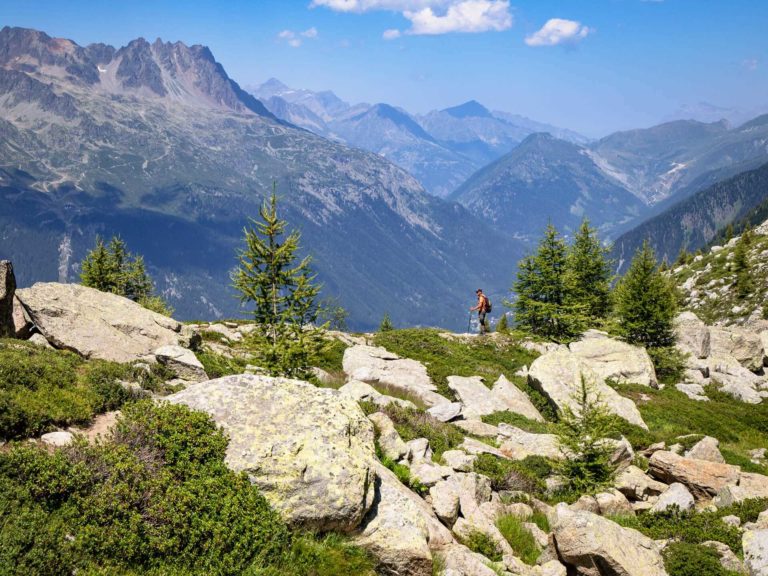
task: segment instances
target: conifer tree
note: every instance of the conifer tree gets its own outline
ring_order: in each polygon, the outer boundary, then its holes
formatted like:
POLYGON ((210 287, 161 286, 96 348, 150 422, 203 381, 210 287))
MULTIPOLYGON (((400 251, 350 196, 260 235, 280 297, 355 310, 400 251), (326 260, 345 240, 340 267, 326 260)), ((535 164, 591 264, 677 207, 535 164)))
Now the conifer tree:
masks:
POLYGON ((98 236, 94 249, 89 252, 81 263, 81 284, 103 291, 126 297, 153 311, 170 316, 172 311, 160 296, 153 295, 153 285, 141 255, 134 255, 129 252, 125 242, 118 236, 113 236, 108 245, 98 236))
POLYGON ((379 332, 383 332, 392 331, 394 328, 389 313, 385 312, 380 323, 379 328, 379 332))
POLYGON ((585 218, 575 236, 574 241, 568 251, 566 263, 566 301, 573 305, 584 309, 585 314, 591 323, 606 318, 610 311, 610 285, 612 276, 610 268, 610 261, 608 257, 609 249, 602 246, 598 238, 596 229, 590 227, 588 219, 585 218))
POLYGON ((571 301, 567 298, 566 269, 566 244, 553 226, 549 224, 535 254, 520 260, 517 278, 514 287, 517 297, 516 301, 510 306, 514 309, 517 326, 534 334, 560 341, 572 339, 582 331, 585 325, 585 306, 571 301))
POLYGON ((233 276, 233 285, 240 293, 240 301, 254 304, 253 317, 256 322, 255 338, 258 344, 259 361, 272 375, 305 378, 309 376, 310 359, 323 345, 322 332, 314 326, 319 312, 316 302, 321 287, 315 283, 316 276, 310 269, 311 257, 296 261, 300 243, 300 233, 294 230, 285 235, 287 222, 278 218, 276 193, 274 188, 270 198, 264 202, 259 212, 259 220, 251 219, 251 226, 244 229, 245 247, 238 253, 239 267, 233 276))
POLYGON ((659 348, 674 345, 673 320, 677 311, 677 303, 675 289, 671 281, 658 270, 654 252, 647 240, 634 256, 629 269, 618 285, 615 292, 615 302, 619 333, 630 343, 642 345, 649 348, 659 348))
POLYGON ((507 333, 509 329, 508 330, 508 325, 507 314, 505 313, 501 315, 501 316, 495 328, 496 332, 503 333, 507 333))

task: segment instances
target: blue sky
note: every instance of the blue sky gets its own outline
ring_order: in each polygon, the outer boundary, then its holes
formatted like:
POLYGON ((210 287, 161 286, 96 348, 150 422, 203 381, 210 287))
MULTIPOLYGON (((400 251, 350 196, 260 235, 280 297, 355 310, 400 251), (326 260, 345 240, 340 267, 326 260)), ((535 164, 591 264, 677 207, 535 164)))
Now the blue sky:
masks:
POLYGON ((754 114, 768 111, 768 0, 218 0, 166 0, 118 2, 107 0, 0 0, 0 25, 29 26, 82 43, 103 42, 119 46, 139 36, 208 45, 232 77, 242 85, 253 85, 274 76, 293 87, 332 90, 347 101, 386 102, 419 113, 476 99, 488 107, 524 115, 598 137, 613 130, 654 125, 684 106, 695 106, 701 102, 754 114))

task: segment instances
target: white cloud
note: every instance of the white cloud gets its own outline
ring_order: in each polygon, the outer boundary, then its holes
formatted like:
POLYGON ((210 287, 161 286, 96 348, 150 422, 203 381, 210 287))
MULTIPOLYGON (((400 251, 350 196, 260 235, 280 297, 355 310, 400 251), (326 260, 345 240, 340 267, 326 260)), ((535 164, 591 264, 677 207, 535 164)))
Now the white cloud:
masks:
POLYGON ((553 46, 565 43, 574 43, 583 39, 593 31, 593 30, 577 21, 557 18, 554 18, 547 21, 541 29, 525 38, 525 43, 529 46, 535 47, 542 46, 553 46))
POLYGON ((754 71, 758 69, 760 63, 757 58, 750 58, 743 61, 742 65, 746 70, 750 71, 754 71))
MULTIPOLYGON (((325 7, 335 11, 359 13, 385 10, 398 12, 411 22, 411 27, 403 33, 413 35, 432 35, 456 32, 481 32, 506 30, 512 26, 513 18, 510 9, 509 0, 312 0, 311 7, 325 7)), ((386 40, 398 37, 402 32, 391 29, 385 31, 383 36, 386 40)))
POLYGON ((401 32, 397 29, 388 29, 384 31, 382 35, 383 39, 387 40, 391 40, 399 38, 401 36, 401 32))
POLYGON ((302 45, 303 41, 299 36, 310 39, 316 39, 318 36, 318 31, 314 26, 304 31, 298 33, 287 29, 282 31, 277 34, 278 39, 286 42, 290 47, 297 48, 302 45))

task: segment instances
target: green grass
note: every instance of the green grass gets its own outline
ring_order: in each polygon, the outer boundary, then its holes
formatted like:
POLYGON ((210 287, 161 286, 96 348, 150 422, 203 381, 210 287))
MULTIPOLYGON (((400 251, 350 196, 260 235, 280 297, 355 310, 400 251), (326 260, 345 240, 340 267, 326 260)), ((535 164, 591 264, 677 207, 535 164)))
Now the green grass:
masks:
MULTIPOLYGON (((749 461, 748 450, 768 446, 768 403, 754 405, 741 402, 711 387, 707 387, 708 402, 694 402, 672 387, 659 391, 644 387, 624 385, 618 388, 622 394, 634 400, 651 432, 643 432, 644 442, 632 442, 635 449, 645 447, 650 442, 665 441, 669 445, 679 441, 678 437, 691 434, 712 436, 720 440, 720 449, 727 462, 738 465, 749 461), (641 399, 642 394, 651 398, 646 401, 641 399)), ((766 473, 765 467, 752 464, 750 470, 766 473)))
POLYGON ((309 359, 312 365, 327 371, 332 374, 339 373, 343 373, 343 359, 344 353, 348 346, 339 340, 335 339, 331 339, 326 341, 325 345, 315 354, 309 359))
POLYGON ((71 352, 48 349, 16 340, 0 340, 0 438, 11 439, 37 435, 59 427, 87 424, 94 415, 117 408, 136 395, 119 384, 119 380, 136 381, 147 386, 159 387, 160 379, 155 371, 145 372, 132 366, 99 360, 87 361, 71 352))
POLYGON ((385 407, 379 409, 391 418, 398 433, 405 442, 419 438, 427 438, 433 453, 433 461, 439 462, 443 452, 457 447, 464 439, 464 434, 455 426, 449 423, 444 423, 419 410, 401 407, 393 403, 391 403, 385 407))
POLYGON ((507 411, 503 411, 480 417, 484 423, 496 426, 501 423, 505 423, 528 432, 539 434, 548 433, 554 433, 556 428, 551 422, 543 422, 532 420, 522 415, 507 411))
POLYGON ((441 337, 438 330, 430 329, 413 328, 383 332, 376 335, 374 341, 375 345, 382 346, 398 355, 423 362, 426 366, 430 376, 438 388, 439 393, 451 399, 456 397, 447 385, 447 377, 451 375, 466 376, 483 376, 490 387, 502 373, 509 378, 524 365, 530 365, 537 355, 516 345, 512 337, 474 339, 470 342, 451 340, 441 337))
POLYGON ((207 347, 202 350, 195 353, 198 359, 202 363, 207 375, 212 379, 218 378, 229 375, 239 374, 243 373, 248 363, 246 360, 240 357, 234 357, 230 358, 217 353, 207 347))
POLYGON ((532 534, 524 527, 524 520, 514 515, 501 515, 496 522, 496 526, 514 551, 516 556, 522 560, 525 564, 534 565, 542 552, 532 534))
POLYGON ((493 562, 500 562, 504 558, 496 543, 490 536, 478 530, 474 529, 459 540, 473 552, 481 554, 493 562))

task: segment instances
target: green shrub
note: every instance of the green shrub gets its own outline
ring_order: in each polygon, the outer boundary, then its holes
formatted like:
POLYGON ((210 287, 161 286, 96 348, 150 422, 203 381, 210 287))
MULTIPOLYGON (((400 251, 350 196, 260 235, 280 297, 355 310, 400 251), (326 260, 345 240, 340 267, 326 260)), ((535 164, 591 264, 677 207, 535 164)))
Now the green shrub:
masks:
POLYGON ((663 512, 642 514, 636 517, 624 517, 612 518, 623 526, 636 529, 655 540, 666 539, 674 539, 690 544, 699 544, 706 541, 713 540, 726 544, 735 552, 739 552, 741 548, 741 534, 738 528, 728 525, 721 520, 722 516, 720 512, 682 512, 676 507, 672 507, 663 512))
POLYGON ((391 418, 397 431, 403 440, 407 442, 419 438, 427 438, 433 453, 433 459, 438 462, 443 452, 455 448, 464 441, 464 434, 455 426, 449 423, 444 423, 421 411, 411 408, 402 407, 394 403, 391 403, 381 410, 391 418))
POLYGON ((603 440, 615 434, 618 424, 618 418, 607 411, 606 407, 600 401, 591 384, 582 375, 579 394, 573 397, 577 407, 573 410, 567 406, 563 409, 556 433, 561 450, 569 456, 560 461, 558 467, 560 473, 568 483, 570 490, 581 493, 594 491, 604 487, 610 483, 617 467, 610 462, 614 448, 603 440))
POLYGON ((648 348, 648 352, 654 365, 657 378, 659 382, 668 385, 673 385, 679 382, 683 379, 685 368, 687 355, 674 346, 667 346, 669 347, 648 348))
POLYGON ((119 380, 132 379, 132 367, 99 360, 87 362, 73 353, 42 348, 28 343, 11 340, 0 340, 0 438, 11 439, 37 435, 57 427, 88 423, 95 414, 117 408, 134 395, 120 385, 119 380))
POLYGON ((491 481, 492 488, 496 491, 504 490, 521 491, 529 493, 540 493, 544 491, 545 487, 544 479, 552 473, 552 467, 548 460, 540 456, 529 456, 522 460, 516 461, 499 458, 490 454, 479 454, 474 463, 474 471, 488 477, 491 481))
POLYGON ((713 549, 700 545, 681 542, 672 542, 663 551, 664 564, 669 576, 735 576, 739 573, 726 570, 720 563, 719 554, 713 549))
POLYGON ((541 550, 532 534, 522 525, 524 521, 514 515, 501 515, 496 522, 496 526, 515 552, 515 555, 528 565, 534 565, 541 553, 541 550))
POLYGON ((459 540, 467 547, 474 552, 481 554, 493 562, 501 562, 503 555, 496 543, 492 538, 485 533, 474 529, 459 540))
POLYGON ((228 440, 208 416, 182 407, 145 401, 126 406, 112 439, 91 446, 83 442, 52 452, 24 444, 14 445, 0 456, 0 574, 93 574, 218 575, 257 574, 267 576, 328 576, 345 573, 373 575, 373 561, 362 551, 333 534, 322 538, 292 533, 244 474, 232 473, 222 462, 228 440))
POLYGON ((196 352, 197 359, 202 363, 206 373, 212 379, 229 375, 240 374, 244 372, 247 362, 241 358, 230 358, 217 353, 211 350, 206 347, 204 350, 196 352))
POLYGON ((549 533, 551 530, 548 517, 545 513, 535 509, 529 521, 537 525, 544 533, 549 533))
POLYGON ((388 332, 394 330, 394 326, 393 325, 390 317, 388 313, 385 313, 380 323, 379 328, 379 332, 388 332))
POLYGON ((727 516, 732 515, 738 516, 743 524, 749 522, 756 522, 760 513, 768 509, 768 498, 757 498, 755 499, 749 499, 721 508, 716 512, 720 518, 727 516))

